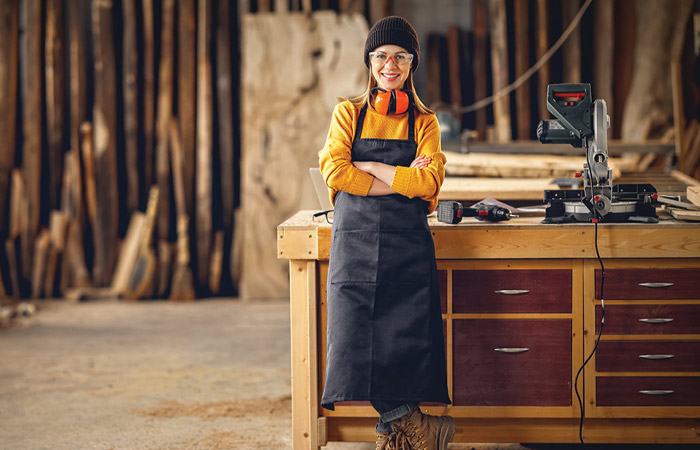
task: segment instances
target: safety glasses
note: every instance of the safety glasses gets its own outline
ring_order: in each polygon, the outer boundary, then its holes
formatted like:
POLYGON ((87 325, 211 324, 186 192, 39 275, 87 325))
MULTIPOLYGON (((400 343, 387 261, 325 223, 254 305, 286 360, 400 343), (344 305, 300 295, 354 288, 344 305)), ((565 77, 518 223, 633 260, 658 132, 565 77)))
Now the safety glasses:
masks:
POLYGON ((409 66, 412 62, 414 55, 410 53, 401 52, 393 55, 390 55, 383 52, 369 52, 370 60, 373 64, 379 65, 380 67, 386 64, 391 59, 394 63, 394 64, 400 67, 405 67, 409 66))

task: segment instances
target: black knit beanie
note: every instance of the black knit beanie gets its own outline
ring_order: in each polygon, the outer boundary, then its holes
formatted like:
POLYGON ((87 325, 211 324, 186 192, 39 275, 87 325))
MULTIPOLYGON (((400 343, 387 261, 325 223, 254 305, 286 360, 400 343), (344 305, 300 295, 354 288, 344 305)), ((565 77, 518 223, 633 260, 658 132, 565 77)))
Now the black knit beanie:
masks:
POLYGON ((402 17, 396 16, 390 16, 377 21, 371 29, 368 34, 365 46, 364 60, 367 67, 370 68, 369 55, 370 52, 383 45, 396 45, 404 48, 414 55, 412 66, 412 70, 415 70, 418 66, 420 58, 420 49, 417 34, 415 30, 407 20, 402 17))

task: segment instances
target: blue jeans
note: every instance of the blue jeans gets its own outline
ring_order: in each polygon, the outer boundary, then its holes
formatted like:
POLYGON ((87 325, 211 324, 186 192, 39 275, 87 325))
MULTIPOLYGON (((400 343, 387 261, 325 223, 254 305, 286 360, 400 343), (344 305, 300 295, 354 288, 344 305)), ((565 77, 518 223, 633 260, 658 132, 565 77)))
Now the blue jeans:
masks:
POLYGON ((371 404, 380 415, 379 421, 376 426, 377 433, 392 432, 390 422, 409 414, 418 405, 415 403, 390 403, 378 401, 370 401, 371 404))

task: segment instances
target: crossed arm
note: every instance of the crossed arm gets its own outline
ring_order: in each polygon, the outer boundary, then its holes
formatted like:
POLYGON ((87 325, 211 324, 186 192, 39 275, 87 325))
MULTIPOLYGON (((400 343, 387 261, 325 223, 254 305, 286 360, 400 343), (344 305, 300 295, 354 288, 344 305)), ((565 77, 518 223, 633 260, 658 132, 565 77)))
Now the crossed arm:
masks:
MULTIPOLYGON (((390 187, 394 177, 396 166, 394 166, 378 162, 366 161, 352 163, 355 167, 375 177, 368 193, 369 196, 378 196, 398 193, 390 187)), ((409 167, 412 168, 424 169, 429 165, 432 159, 424 155, 420 155, 413 160, 409 167)))

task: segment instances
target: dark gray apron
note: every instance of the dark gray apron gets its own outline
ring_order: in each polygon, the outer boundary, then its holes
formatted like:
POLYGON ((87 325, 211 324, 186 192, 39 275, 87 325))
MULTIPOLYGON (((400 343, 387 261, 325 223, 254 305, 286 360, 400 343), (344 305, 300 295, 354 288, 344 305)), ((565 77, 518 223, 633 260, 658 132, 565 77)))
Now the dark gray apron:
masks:
MULTIPOLYGON (((335 401, 429 402, 450 403, 447 391, 445 353, 439 289, 434 246, 426 216, 428 203, 418 198, 410 199, 400 194, 360 197, 341 191, 336 195, 327 288, 328 298, 327 358, 325 386, 321 402, 323 407, 333 410, 335 401)), ((376 161, 396 166, 409 166, 416 156, 417 145, 414 139, 414 108, 410 106, 408 116, 408 140, 360 139, 367 108, 365 104, 360 113, 352 147, 352 161, 376 161)))

